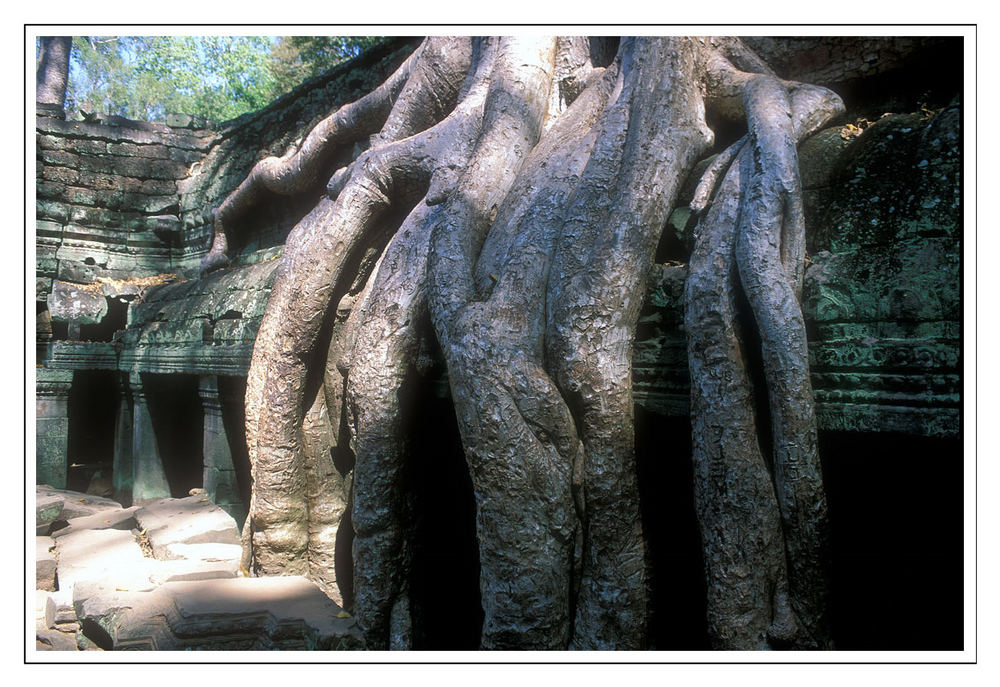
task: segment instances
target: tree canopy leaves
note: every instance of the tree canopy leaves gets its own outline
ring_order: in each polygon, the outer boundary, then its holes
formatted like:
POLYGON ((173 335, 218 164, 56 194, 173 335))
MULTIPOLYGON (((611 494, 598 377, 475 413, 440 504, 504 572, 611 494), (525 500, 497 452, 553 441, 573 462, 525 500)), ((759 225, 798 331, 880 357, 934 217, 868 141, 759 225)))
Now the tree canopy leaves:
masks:
POLYGON ((66 103, 67 112, 109 114, 150 121, 163 120, 168 113, 198 114, 214 121, 223 121, 260 108, 304 81, 358 54, 379 41, 377 37, 306 36, 281 37, 259 36, 96 36, 74 38, 66 103))

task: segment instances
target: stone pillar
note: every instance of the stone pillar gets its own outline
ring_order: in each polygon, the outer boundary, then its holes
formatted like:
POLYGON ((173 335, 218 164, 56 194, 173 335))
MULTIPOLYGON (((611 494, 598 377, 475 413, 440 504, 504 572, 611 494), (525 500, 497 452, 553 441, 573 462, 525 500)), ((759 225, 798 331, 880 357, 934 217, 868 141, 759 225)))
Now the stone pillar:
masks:
POLYGON ((114 499, 125 506, 131 505, 133 494, 133 455, 132 451, 133 437, 133 418, 134 410, 129 388, 128 375, 118 375, 119 387, 119 402, 115 428, 113 464, 113 481, 114 499))
POLYGON ((133 413, 132 418, 132 505, 139 505, 153 500, 170 496, 170 490, 162 463, 147 401, 146 393, 141 374, 133 372, 129 374, 129 389, 132 400, 133 413))
POLYGON ((68 419, 68 398, 72 382, 73 371, 36 368, 36 483, 49 485, 63 490, 67 485, 69 417, 68 419))
POLYGON ((225 429, 222 412, 222 400, 220 396, 217 375, 204 375, 199 378, 199 394, 204 415, 203 430, 203 452, 204 470, 203 485, 212 501, 233 516, 239 527, 243 526, 247 513, 246 507, 241 497, 228 436, 225 429))

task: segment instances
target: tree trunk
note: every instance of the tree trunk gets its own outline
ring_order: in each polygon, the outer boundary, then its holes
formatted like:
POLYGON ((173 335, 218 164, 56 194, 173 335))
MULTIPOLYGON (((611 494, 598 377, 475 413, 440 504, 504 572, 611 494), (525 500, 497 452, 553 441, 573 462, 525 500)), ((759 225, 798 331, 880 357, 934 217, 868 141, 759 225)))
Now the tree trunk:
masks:
POLYGON ((332 149, 379 130, 368 152, 332 176, 326 197, 290 234, 256 343, 247 391, 247 431, 254 481, 244 558, 255 574, 305 574, 329 544, 311 539, 315 488, 309 487, 300 434, 309 379, 326 369, 327 386, 344 383, 344 394, 326 394, 347 424, 356 459, 353 487, 355 612, 370 649, 410 647, 410 523, 403 393, 424 339, 435 336, 443 354, 477 506, 483 649, 640 649, 645 644, 647 582, 635 465, 631 368, 632 348, 648 267, 681 183, 714 143, 705 110, 748 121, 748 134, 709 166, 691 206, 702 214, 686 286, 696 491, 708 576, 710 628, 717 647, 829 647, 825 605, 826 520, 799 295, 806 256, 795 143, 843 110, 829 90, 781 80, 738 39, 622 38, 609 64, 606 41, 544 38, 429 38, 385 85, 319 124, 296 154, 262 161, 216 213, 216 239, 204 269, 226 264, 226 234, 254 202, 310 182, 332 149), (769 395, 774 451, 763 453, 737 318, 738 292, 744 291, 758 325, 769 395), (342 297, 361 289, 346 323, 331 330, 327 323, 342 297), (383 254, 371 275, 358 275, 359 254, 374 247, 383 254), (336 352, 337 375, 322 354, 336 352))
POLYGON ((67 36, 47 36, 39 38, 40 44, 40 49, 37 61, 36 82, 36 103, 45 106, 47 110, 53 110, 61 113, 64 108, 67 84, 72 38, 67 36))

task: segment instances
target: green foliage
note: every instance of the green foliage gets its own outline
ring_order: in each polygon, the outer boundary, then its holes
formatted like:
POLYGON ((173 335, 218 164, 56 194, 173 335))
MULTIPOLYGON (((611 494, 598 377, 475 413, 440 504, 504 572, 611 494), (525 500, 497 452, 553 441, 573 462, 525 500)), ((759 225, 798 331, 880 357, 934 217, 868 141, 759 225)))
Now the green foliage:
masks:
POLYGON ((133 119, 157 121, 172 113, 200 115, 214 121, 224 121, 261 108, 305 80, 357 54, 377 42, 378 38, 325 37, 195 36, 120 36, 116 37, 74 37, 67 95, 67 111, 119 115, 133 119))
POLYGON ((284 92, 344 61, 352 58, 379 42, 380 37, 305 36, 278 37, 272 47, 273 73, 280 92, 284 92))

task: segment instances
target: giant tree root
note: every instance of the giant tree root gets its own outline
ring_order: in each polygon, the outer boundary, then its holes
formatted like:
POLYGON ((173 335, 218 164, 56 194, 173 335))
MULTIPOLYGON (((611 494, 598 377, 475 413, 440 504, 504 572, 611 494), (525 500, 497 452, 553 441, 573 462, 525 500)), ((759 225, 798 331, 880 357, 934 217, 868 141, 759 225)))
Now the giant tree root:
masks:
MULTIPOLYGON (((830 644, 826 608, 826 505, 816 447, 816 434, 804 325, 798 299, 804 267, 804 230, 795 143, 843 110, 839 99, 824 90, 800 87, 791 91, 772 77, 749 77, 744 87, 751 134, 723 154, 707 173, 709 185, 720 173, 726 174, 710 208, 699 223, 687 280, 685 321, 692 386, 691 406, 696 495, 706 559, 710 633, 719 648, 748 649, 787 646, 823 649, 830 644), (744 288, 760 333, 772 422, 773 454, 764 460, 756 428, 757 419, 737 312, 737 289, 744 288)), ((707 194, 702 187, 696 195, 696 209, 701 210, 707 194)))
POLYGON ((342 109, 313 133, 299 152, 256 170, 217 213, 218 262, 223 262, 226 228, 264 190, 298 189, 335 146, 384 122, 369 151, 330 178, 329 195, 291 232, 256 343, 247 391, 247 433, 255 482, 244 547, 247 566, 256 574, 303 573, 318 556, 310 539, 310 496, 299 434, 310 368, 327 346, 329 311, 358 278, 356 255, 389 242, 334 346, 346 381, 343 412, 355 454, 353 503, 355 610, 369 648, 408 648, 412 641, 409 587, 411 505, 407 496, 406 414, 400 398, 422 338, 433 333, 443 353, 477 505, 483 648, 580 649, 643 648, 646 634, 646 565, 634 461, 631 359, 636 324, 655 245, 685 175, 713 144, 705 107, 749 120, 749 134, 710 167, 694 203, 704 214, 691 264, 687 298, 698 507, 705 545, 711 630, 718 647, 827 646, 823 568, 825 507, 818 470, 802 321, 797 298, 804 255, 795 143, 838 111, 839 101, 825 90, 780 81, 738 39, 624 38, 608 67, 594 66, 586 39, 429 39, 371 99, 342 109), (734 309, 741 283, 761 331, 775 447, 770 462, 761 453, 734 309), (434 332, 419 331, 428 314, 434 332), (397 230, 387 218, 406 215, 397 230))

